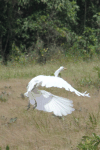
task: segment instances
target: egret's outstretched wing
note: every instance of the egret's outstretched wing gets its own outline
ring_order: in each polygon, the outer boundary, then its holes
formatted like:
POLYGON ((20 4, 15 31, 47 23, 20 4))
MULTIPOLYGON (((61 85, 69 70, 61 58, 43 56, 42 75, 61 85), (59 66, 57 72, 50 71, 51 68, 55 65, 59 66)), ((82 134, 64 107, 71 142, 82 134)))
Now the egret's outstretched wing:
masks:
POLYGON ((60 97, 52 94, 51 93, 44 90, 39 90, 39 91, 41 94, 35 97, 34 98, 35 94, 34 96, 34 91, 29 92, 28 96, 31 104, 34 105, 35 101, 33 100, 35 99, 37 103, 37 105, 36 109, 45 111, 49 112, 53 112, 56 116, 64 116, 62 115, 66 116, 67 114, 71 114, 73 110, 74 111, 76 109, 72 108, 73 106, 72 101, 65 98, 60 97))
POLYGON ((84 96, 91 97, 88 95, 90 94, 85 92, 83 93, 82 93, 73 88, 71 85, 61 78, 60 77, 48 76, 40 75, 32 79, 29 83, 27 88, 27 92, 31 91, 34 87, 35 85, 36 87, 40 86, 44 87, 45 86, 47 88, 54 87, 61 88, 65 88, 65 90, 73 92, 79 96, 84 96))

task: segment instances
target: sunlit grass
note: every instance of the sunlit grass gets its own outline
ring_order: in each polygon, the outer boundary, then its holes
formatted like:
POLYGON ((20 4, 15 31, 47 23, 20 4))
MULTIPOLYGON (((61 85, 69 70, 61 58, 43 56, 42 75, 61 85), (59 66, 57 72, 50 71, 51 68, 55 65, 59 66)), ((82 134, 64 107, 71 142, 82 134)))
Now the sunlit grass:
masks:
POLYGON ((50 61, 43 65, 33 63, 31 64, 21 65, 17 63, 12 63, 14 64, 9 63, 7 67, 0 64, 0 93, 2 97, 2 92, 5 92, 10 95, 6 95, 7 101, 4 102, 0 101, 1 108, 0 111, 0 139, 1 143, 0 144, 1 150, 6 148, 8 144, 10 150, 27 150, 31 149, 44 150, 66 150, 64 149, 71 150, 76 150, 79 143, 80 143, 83 136, 91 136, 93 132, 97 134, 95 135, 100 135, 100 99, 99 88, 97 89, 95 85, 96 84, 98 85, 97 81, 98 77, 98 72, 94 68, 100 65, 99 59, 95 59, 91 61, 85 62, 82 60, 77 61, 64 59, 59 60, 54 60, 50 61), (61 66, 67 67, 67 70, 61 72, 61 77, 70 83, 73 87, 79 89, 77 90, 84 92, 86 89, 90 94, 91 98, 84 97, 80 97, 70 92, 68 92, 63 89, 54 89, 56 88, 48 89, 44 89, 46 90, 60 96, 65 97, 73 101, 73 103, 75 110, 72 114, 68 115, 63 118, 59 118, 52 115, 53 114, 36 110, 33 110, 32 107, 27 111, 28 98, 22 98, 21 94, 26 92, 26 86, 30 79, 36 76, 42 74, 47 75, 51 75, 61 66), (4 80, 8 78, 10 80, 4 80), (13 121, 10 124, 9 121, 13 121))
POLYGON ((61 77, 64 77, 67 81, 67 77, 70 81, 70 79, 79 86, 91 86, 91 87, 95 84, 96 84, 95 87, 98 83, 98 73, 96 69, 94 69, 98 66, 100 66, 100 61, 97 59, 91 60, 93 61, 86 62, 82 60, 77 61, 73 60, 67 60, 67 58, 62 58, 59 60, 60 59, 56 60, 54 59, 50 61, 47 61, 47 63, 43 65, 39 64, 34 64, 36 63, 31 64, 27 64, 25 65, 18 63, 9 63, 8 66, 6 66, 0 65, 0 80, 16 78, 32 78, 38 75, 53 75, 55 71, 56 70, 61 66, 63 66, 67 68, 67 70, 62 72, 61 73, 61 77))

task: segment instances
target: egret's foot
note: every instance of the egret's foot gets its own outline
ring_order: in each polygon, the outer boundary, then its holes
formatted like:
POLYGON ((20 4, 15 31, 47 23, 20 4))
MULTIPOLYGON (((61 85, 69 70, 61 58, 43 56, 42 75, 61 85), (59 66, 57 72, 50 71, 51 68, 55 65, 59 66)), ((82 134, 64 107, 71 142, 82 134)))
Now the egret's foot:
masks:
POLYGON ((30 108, 30 102, 27 107, 28 107, 27 110, 30 108))
POLYGON ((35 101, 35 105, 34 103, 33 108, 34 110, 37 106, 37 103, 35 99, 34 98, 35 101))
POLYGON ((33 108, 34 109, 37 107, 34 105, 33 108))

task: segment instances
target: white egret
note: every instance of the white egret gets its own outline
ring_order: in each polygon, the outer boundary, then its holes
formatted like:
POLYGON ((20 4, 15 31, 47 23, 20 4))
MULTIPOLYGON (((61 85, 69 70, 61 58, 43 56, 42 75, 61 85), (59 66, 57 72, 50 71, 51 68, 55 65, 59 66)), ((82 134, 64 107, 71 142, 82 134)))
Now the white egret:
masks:
POLYGON ((61 97, 51 94, 51 93, 44 90, 38 90, 39 85, 40 86, 48 88, 52 87, 63 88, 68 91, 74 92, 76 95, 81 96, 85 96, 90 97, 89 94, 90 93, 86 94, 86 92, 82 93, 81 93, 75 89, 68 83, 63 79, 59 77, 58 76, 61 71, 65 69, 67 69, 62 66, 53 74, 56 76, 50 76, 40 75, 35 77, 29 82, 27 87, 27 91, 24 95, 28 97, 29 97, 29 103, 28 108, 30 108, 30 104, 35 105, 33 108, 37 108, 36 109, 54 113, 54 115, 59 116, 64 116, 68 114, 71 114, 75 109, 73 107, 73 101, 69 100, 66 98, 61 97))

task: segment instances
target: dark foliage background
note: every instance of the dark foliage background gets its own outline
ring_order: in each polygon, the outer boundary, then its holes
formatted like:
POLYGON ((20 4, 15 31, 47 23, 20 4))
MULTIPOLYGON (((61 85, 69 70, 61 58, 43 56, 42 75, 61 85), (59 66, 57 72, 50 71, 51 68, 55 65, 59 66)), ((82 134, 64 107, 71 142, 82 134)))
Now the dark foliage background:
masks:
POLYGON ((29 59, 30 61, 33 59, 40 63, 42 62, 46 63, 46 61, 51 59, 55 55, 56 55, 60 52, 67 56, 73 56, 83 57, 83 59, 91 59, 95 54, 99 55, 100 51, 99 40, 100 42, 100 1, 98 0, 59 0, 31 0, 0 0, 0 56, 1 60, 6 66, 8 61, 20 61, 21 58, 25 58, 23 60, 29 59))

